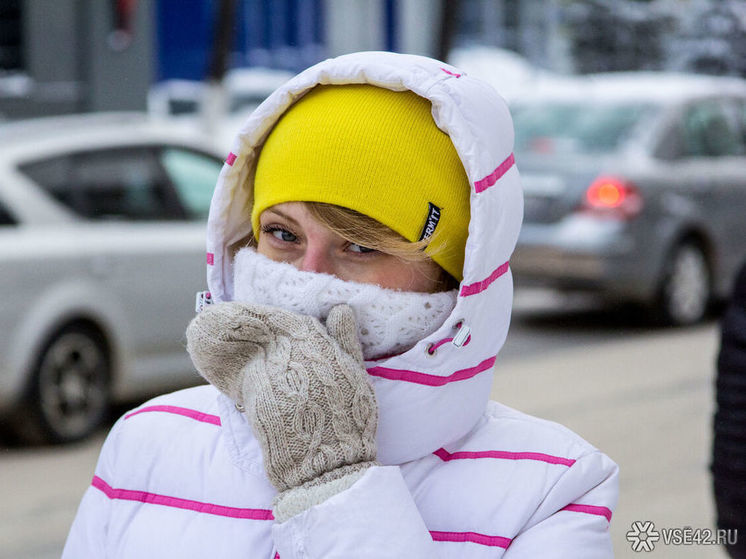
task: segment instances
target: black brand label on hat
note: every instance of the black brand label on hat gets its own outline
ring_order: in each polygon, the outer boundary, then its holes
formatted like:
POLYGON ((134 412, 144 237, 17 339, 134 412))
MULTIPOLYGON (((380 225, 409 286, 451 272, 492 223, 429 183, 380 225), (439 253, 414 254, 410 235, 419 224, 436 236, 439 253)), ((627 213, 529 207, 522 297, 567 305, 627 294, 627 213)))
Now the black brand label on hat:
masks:
POLYGON ((429 202, 429 207, 428 216, 418 241, 421 241, 428 238, 432 236, 438 224, 441 214, 441 209, 434 205, 433 203, 429 202))

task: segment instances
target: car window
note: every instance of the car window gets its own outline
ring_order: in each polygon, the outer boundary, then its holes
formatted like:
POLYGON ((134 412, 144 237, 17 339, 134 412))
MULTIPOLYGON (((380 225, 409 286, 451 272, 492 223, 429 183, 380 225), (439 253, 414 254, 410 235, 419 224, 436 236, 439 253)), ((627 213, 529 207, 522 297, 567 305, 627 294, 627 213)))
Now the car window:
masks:
POLYGON ((199 109, 199 100, 182 98, 170 98, 168 101, 168 109, 170 115, 176 116, 196 113, 199 109))
POLYGON ((744 145, 742 135, 738 129, 738 122, 734 107, 715 100, 706 100, 698 103, 688 108, 684 113, 682 131, 683 138, 682 147, 684 156, 693 157, 707 157, 733 155, 739 155, 744 153, 744 145))
POLYGON ((650 114, 656 108, 645 104, 623 103, 619 104, 609 103, 592 104, 580 102, 541 102, 535 103, 516 104, 512 108, 515 130, 515 151, 542 153, 604 153, 613 151, 627 139, 635 126, 650 114))
POLYGON ((6 209, 2 203, 0 203, 0 227, 5 226, 13 225, 18 224, 16 220, 12 215, 9 210, 6 209))
POLYGON ((677 117, 666 124, 662 131, 658 140, 652 151, 654 157, 665 160, 674 160, 681 157, 685 150, 683 146, 684 140, 683 126, 680 118, 677 117))
POLYGON ((234 113, 253 110, 261 104, 266 99, 267 95, 258 93, 254 94, 245 94, 233 96, 230 101, 229 112, 234 113))
POLYGON ((152 149, 144 147, 134 147, 79 152, 22 165, 19 169, 49 192, 51 196, 83 217, 96 220, 116 219, 137 220, 156 220, 183 219, 185 214, 171 185, 159 166, 152 149))
POLYGON ((186 149, 169 147, 161 150, 160 160, 190 218, 205 219, 208 213, 213 191, 223 163, 219 159, 186 149))

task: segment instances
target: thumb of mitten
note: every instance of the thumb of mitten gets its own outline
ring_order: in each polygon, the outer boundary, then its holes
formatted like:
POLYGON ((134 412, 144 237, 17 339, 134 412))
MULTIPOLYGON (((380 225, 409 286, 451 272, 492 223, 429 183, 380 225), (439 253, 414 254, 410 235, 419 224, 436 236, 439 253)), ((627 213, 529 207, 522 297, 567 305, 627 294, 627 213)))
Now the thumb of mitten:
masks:
POLYGON ((351 307, 345 304, 341 304, 333 307, 329 313, 326 322, 326 328, 331 337, 335 340, 342 350, 352 357, 362 366, 364 366, 364 362, 361 345, 357 333, 357 328, 354 313, 351 307))
POLYGON ((269 337, 268 327, 246 306, 239 303, 229 302, 212 305, 206 308, 191 321, 187 328, 187 350, 196 369, 205 379, 238 404, 243 404, 241 371, 248 361, 257 357, 261 351, 261 346, 269 337))

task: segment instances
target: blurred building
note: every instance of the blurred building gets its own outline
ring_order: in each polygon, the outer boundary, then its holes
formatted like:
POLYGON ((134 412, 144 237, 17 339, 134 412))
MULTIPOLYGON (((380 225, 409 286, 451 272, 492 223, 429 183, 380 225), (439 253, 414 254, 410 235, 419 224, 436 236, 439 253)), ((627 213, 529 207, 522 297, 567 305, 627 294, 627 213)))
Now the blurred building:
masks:
POLYGON ((746 77, 746 3, 742 0, 725 0, 715 3, 698 0, 695 5, 696 9, 678 12, 680 16, 680 31, 670 44, 670 61, 673 68, 679 70, 718 75, 733 75, 746 77))
POLYGON ((545 0, 541 2, 528 2, 524 0, 459 0, 453 39, 454 45, 464 47, 475 45, 490 46, 517 52, 539 67, 561 72, 571 72, 573 68, 570 39, 563 28, 564 20, 569 3, 565 0, 545 0))
MULTIPOLYGON (((429 55, 436 55, 441 11, 444 0, 235 0, 235 21, 233 46, 231 50, 231 67, 262 66, 298 71, 328 56, 363 50, 388 50, 429 55)), ((203 79, 211 44, 213 17, 217 0, 156 0, 159 68, 158 79, 203 79)))
POLYGON ((561 73, 581 73, 634 70, 672 70, 746 77, 746 0, 577 0, 545 0, 538 2, 523 0, 455 0, 459 6, 452 44, 459 47, 474 45, 497 47, 517 52, 538 67, 561 73))
POLYGON ((445 58, 450 47, 485 45, 516 51, 537 67, 562 73, 651 69, 677 69, 746 75, 746 2, 742 0, 561 0, 530 1, 524 0, 0 0, 0 119, 46 114, 122 109, 145 109, 148 90, 154 83, 171 79, 204 81, 216 48, 217 13, 222 5, 231 9, 227 55, 227 68, 266 67, 297 71, 327 57, 360 50, 390 50, 445 58))
MULTIPOLYGON (((0 117, 15 118, 38 115, 89 111, 145 109, 148 89, 155 82, 170 79, 204 80, 214 42, 217 7, 222 0, 0 0, 0 117)), ((442 0, 233 0, 233 34, 229 56, 229 67, 263 66, 297 71, 326 57, 359 50, 393 50, 429 55, 436 55, 442 0)))
POLYGON ((153 74, 153 21, 149 14, 151 0, 0 0, 0 115, 15 118, 38 115, 116 109, 143 109, 153 74))

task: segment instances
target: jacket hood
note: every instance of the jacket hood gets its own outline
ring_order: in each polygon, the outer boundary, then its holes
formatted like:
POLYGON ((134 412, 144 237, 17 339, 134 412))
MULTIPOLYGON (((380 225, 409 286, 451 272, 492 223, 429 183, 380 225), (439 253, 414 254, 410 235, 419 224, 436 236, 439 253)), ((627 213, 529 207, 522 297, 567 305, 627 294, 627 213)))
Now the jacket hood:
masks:
POLYGON ((304 71, 279 88, 259 106, 242 127, 221 172, 211 204, 207 230, 207 282, 213 302, 233 300, 233 257, 251 232, 252 183, 258 153, 271 128, 288 108, 315 85, 365 83, 398 91, 409 90, 431 101, 435 124, 450 136, 471 183, 469 236, 466 243, 463 276, 455 308, 442 326, 403 354, 366 363, 379 402, 378 457, 383 464, 400 464, 426 455, 465 436, 479 421, 489 397, 495 359, 507 335, 512 304, 512 281, 508 261, 516 243, 522 219, 523 198, 512 152, 514 137, 512 121, 504 101, 491 86, 441 62, 424 57, 383 52, 361 52, 326 60, 304 71))

